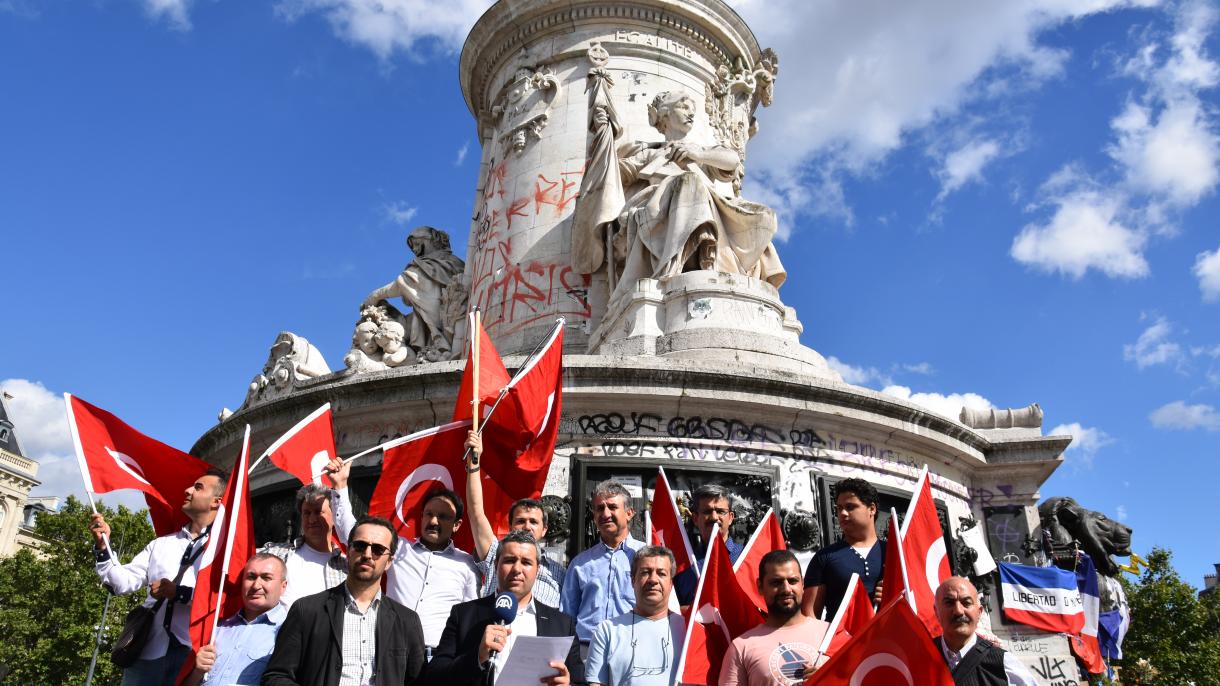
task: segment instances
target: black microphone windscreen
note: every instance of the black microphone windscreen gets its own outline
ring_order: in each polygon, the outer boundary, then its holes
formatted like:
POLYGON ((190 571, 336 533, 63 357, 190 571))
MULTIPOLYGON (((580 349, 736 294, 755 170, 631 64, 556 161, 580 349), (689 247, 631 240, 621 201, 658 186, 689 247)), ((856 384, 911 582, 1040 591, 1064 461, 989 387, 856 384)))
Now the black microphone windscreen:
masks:
POLYGON ((517 614, 518 604, 517 598, 514 594, 507 592, 500 592, 495 598, 494 609, 502 624, 511 624, 515 619, 517 614))

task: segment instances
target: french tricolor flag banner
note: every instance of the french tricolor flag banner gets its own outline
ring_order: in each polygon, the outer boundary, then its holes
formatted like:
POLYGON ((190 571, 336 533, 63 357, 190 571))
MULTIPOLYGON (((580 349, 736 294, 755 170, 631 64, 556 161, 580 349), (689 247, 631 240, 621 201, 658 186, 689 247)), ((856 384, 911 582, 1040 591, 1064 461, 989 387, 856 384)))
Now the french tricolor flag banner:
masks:
POLYGON ((1005 616, 1014 621, 1048 632, 1078 634, 1085 624, 1084 608, 1075 573, 1053 567, 1040 567, 1003 563, 999 563, 1002 592, 1002 605, 1005 616))

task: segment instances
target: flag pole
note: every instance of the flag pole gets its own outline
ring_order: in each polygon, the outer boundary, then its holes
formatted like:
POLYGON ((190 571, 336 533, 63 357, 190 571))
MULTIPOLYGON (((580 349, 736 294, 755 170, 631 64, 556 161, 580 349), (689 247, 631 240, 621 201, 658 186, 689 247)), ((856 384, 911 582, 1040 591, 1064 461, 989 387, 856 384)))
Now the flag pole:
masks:
POLYGON ((235 537, 235 528, 241 515, 242 497, 245 487, 245 481, 249 470, 241 467, 248 462, 251 427, 247 424, 245 429, 242 450, 236 472, 237 483, 235 485, 236 502, 230 503, 231 509, 223 534, 226 538, 219 585, 214 613, 211 637, 214 645, 223 601, 225 582, 227 578, 235 537))
POLYGON ((903 593, 911 607, 913 611, 917 611, 915 603, 914 595, 911 591, 905 555, 903 538, 900 526, 896 528, 897 516, 896 509, 891 507, 891 519, 889 527, 889 534, 898 536, 898 547, 900 562, 900 567, 902 574, 904 587, 903 593))
MULTIPOLYGON (((706 578, 706 569, 712 555, 711 548, 719 534, 719 523, 715 523, 709 537, 709 545, 703 561, 703 568, 699 574, 699 578, 688 618, 682 653, 676 665, 676 683, 682 683, 687 660, 687 652, 689 648, 694 624, 699 621, 698 615, 700 610, 700 604, 706 578)), ((717 611, 713 606, 712 611, 717 611)))
POLYGON ((480 431, 479 414, 480 407, 479 398, 480 352, 480 340, 482 331, 481 322, 481 312, 477 306, 473 310, 474 328, 471 338, 471 357, 470 364, 473 364, 474 370, 472 377, 472 428, 476 433, 480 431))
MULTIPOLYGON (((64 399, 69 428, 83 482, 86 495, 88 499, 93 513, 97 514, 98 510, 96 505, 92 483, 79 434, 72 405, 72 397, 70 393, 64 392, 64 399)), ((108 536, 103 536, 103 542, 106 550, 113 555, 108 536)))
POLYGON ((260 464, 285 443, 302 429, 323 413, 331 409, 331 404, 327 402, 301 420, 272 443, 248 469, 247 473, 252 473, 260 464))
POLYGON ((827 651, 840 625, 849 605, 854 599, 856 587, 859 582, 859 573, 852 572, 847 589, 831 622, 817 650, 817 654, 812 661, 812 666, 816 667, 817 662, 827 651))

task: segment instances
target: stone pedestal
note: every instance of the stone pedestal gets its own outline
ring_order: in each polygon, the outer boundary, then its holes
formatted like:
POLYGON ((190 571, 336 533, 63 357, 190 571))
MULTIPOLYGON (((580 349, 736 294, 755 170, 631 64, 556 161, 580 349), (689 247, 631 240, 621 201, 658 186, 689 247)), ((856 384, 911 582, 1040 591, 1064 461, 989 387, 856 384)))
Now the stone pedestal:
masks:
POLYGON ((638 355, 728 363, 779 369, 840 381, 842 377, 829 368, 823 356, 798 342, 803 328, 792 308, 783 305, 775 288, 764 281, 741 275, 709 271, 694 271, 661 280, 641 279, 627 296, 611 303, 601 321, 589 338, 589 353, 606 355, 638 355))

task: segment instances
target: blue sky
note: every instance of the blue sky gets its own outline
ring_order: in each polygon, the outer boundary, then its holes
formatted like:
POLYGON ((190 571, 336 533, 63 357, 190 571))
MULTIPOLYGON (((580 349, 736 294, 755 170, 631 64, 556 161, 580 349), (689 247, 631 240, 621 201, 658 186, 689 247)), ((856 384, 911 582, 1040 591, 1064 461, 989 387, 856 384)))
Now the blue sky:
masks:
MULTIPOLYGON (((1217 7, 1212 3, 1093 0, 855 3, 803 0, 741 0, 733 4, 782 59, 774 106, 760 112, 761 131, 749 149, 747 193, 780 209, 785 239, 778 246, 791 275, 781 294, 806 325, 804 342, 831 358, 849 381, 911 399, 953 417, 962 403, 1016 408, 1037 400, 1046 411, 1046 427, 1078 437, 1043 495, 1068 494, 1135 527, 1135 547, 1170 546, 1182 575, 1196 585, 1220 558, 1211 494, 1220 480, 1220 274, 1217 7)), ((4 266, 6 336, 0 337, 0 374, 28 451, 42 461, 43 493, 80 489, 57 396, 66 390, 110 409, 150 434, 187 449, 224 407, 237 408, 277 332, 288 329, 309 338, 338 369, 363 295, 398 272, 409 256, 402 242, 407 229, 424 222, 449 230, 463 255, 479 157, 472 119, 459 93, 456 58, 465 33, 486 4, 475 0, 90 0, 0 0, 0 259, 4 266)))

